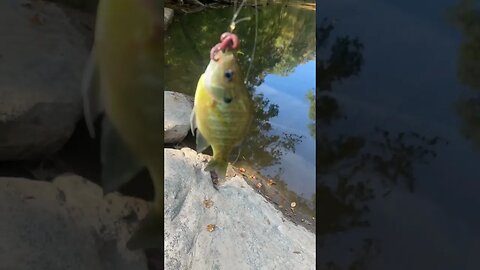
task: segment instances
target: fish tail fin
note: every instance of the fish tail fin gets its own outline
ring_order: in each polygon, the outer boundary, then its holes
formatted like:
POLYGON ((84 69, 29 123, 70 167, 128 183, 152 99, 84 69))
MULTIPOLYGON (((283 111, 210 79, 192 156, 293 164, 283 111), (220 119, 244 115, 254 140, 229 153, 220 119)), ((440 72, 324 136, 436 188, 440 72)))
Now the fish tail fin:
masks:
POLYGON ((163 248, 164 236, 164 222, 163 213, 160 213, 159 209, 153 208, 147 215, 140 223, 127 243, 127 248, 131 250, 142 249, 159 248, 163 248))
POLYGON ((218 178, 222 179, 225 178, 228 164, 228 161, 223 159, 219 159, 214 157, 212 159, 207 165, 205 169, 205 170, 210 171, 215 171, 216 175, 217 173, 218 178))

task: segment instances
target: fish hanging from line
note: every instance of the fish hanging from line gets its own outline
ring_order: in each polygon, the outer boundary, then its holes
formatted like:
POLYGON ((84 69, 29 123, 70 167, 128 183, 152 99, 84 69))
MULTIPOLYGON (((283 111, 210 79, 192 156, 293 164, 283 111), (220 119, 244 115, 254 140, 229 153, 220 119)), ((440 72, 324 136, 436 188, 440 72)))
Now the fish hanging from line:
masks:
POLYGON ((85 117, 90 134, 94 136, 94 120, 103 109, 106 114, 103 119, 101 138, 102 185, 106 193, 116 190, 131 179, 143 169, 147 168, 152 179, 155 192, 155 199, 148 215, 140 224, 127 244, 130 249, 163 247, 164 165, 163 128, 164 114, 164 85, 163 70, 164 62, 163 39, 163 14, 164 0, 101 0, 98 5, 93 49, 85 73, 82 87, 85 117))
POLYGON ((216 173, 217 177, 221 179, 225 177, 228 164, 228 158, 233 149, 240 145, 248 133, 253 117, 253 103, 242 77, 241 71, 233 51, 239 47, 239 39, 235 34, 227 32, 220 37, 221 42, 213 47, 210 53, 211 60, 204 73, 200 76, 195 93, 194 107, 190 118, 191 128, 196 137, 197 152, 202 152, 211 145, 213 152, 213 157, 205 169, 216 173))

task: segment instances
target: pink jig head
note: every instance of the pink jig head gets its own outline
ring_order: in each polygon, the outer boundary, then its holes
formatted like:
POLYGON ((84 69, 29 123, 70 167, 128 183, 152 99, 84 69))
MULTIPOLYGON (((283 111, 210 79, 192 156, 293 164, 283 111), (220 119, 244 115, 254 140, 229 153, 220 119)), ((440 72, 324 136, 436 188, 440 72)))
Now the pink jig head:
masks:
POLYGON ((210 54, 210 58, 215 61, 218 61, 218 58, 216 58, 216 53, 219 51, 223 51, 226 49, 237 49, 239 46, 239 41, 238 36, 234 34, 229 32, 226 32, 221 35, 220 40, 221 42, 217 44, 211 49, 210 54))

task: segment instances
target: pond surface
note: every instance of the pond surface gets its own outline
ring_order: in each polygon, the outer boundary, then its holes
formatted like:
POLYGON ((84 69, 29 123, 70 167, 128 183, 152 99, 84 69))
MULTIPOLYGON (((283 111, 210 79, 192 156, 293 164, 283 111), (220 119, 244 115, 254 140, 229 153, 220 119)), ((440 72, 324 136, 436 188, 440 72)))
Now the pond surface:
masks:
POLYGON ((317 174, 317 235, 320 246, 317 250, 320 261, 319 269, 480 269, 480 32, 480 6, 478 1, 432 0, 419 1, 407 0, 379 0, 365 1, 343 0, 319 0, 317 4, 317 157, 319 166, 317 174))
MULTIPOLYGON (((247 86, 254 99, 256 109, 255 114, 256 118, 252 130, 243 144, 239 155, 233 152, 231 161, 235 161, 235 157, 240 156, 234 164, 238 167, 244 167, 256 171, 277 183, 277 188, 281 189, 300 205, 310 210, 313 216, 315 185, 315 68, 315 12, 303 8, 280 5, 270 5, 258 9, 258 37, 256 41, 256 51, 247 79, 247 86), (301 196, 296 199, 292 194, 301 196)), ((209 61, 209 51, 219 40, 220 35, 228 29, 233 13, 233 7, 208 9, 199 12, 186 14, 177 13, 167 32, 166 49, 166 67, 167 89, 194 96, 196 85, 199 77, 204 71, 209 61)), ((236 31, 242 45, 237 56, 244 75, 248 72, 253 46, 255 42, 255 8, 247 7, 240 12, 239 18, 250 16, 251 20, 242 22, 237 25, 236 31)))

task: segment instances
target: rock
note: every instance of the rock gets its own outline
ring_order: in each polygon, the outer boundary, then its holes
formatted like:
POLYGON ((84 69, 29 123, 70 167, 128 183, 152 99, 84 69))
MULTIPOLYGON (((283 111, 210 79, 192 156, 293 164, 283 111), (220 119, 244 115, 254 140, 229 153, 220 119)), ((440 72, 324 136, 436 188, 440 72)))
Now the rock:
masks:
POLYGON ((67 17, 57 6, 48 2, 40 1, 34 1, 2 0, 0 4, 0 32, 2 36, 0 47, 0 160, 17 160, 34 158, 50 154, 61 148, 71 135, 81 115, 81 106, 80 85, 83 69, 88 52, 84 45, 84 38, 71 26, 67 17))
POLYGON ((148 210, 145 202, 141 200, 122 196, 117 193, 108 194, 104 197, 100 187, 78 176, 71 175, 58 177, 52 182, 35 181, 21 178, 0 178, 0 212, 2 216, 0 223, 0 253, 1 269, 29 270, 33 269, 44 270, 69 269, 76 270, 91 269, 95 270, 124 269, 147 270, 146 256, 140 251, 133 252, 128 250, 125 245, 139 219, 143 218, 148 210))
POLYGON ((164 143, 174 143, 181 142, 187 135, 190 129, 190 117, 193 107, 193 98, 184 94, 178 93, 176 92, 166 91, 164 95, 164 132, 165 130, 164 139, 164 143))
POLYGON ((86 9, 81 9, 65 5, 59 5, 59 6, 69 19, 69 21, 74 28, 84 37, 84 46, 89 52, 93 45, 95 25, 96 15, 94 11, 96 9, 96 5, 92 11, 90 8, 86 9))
POLYGON ((98 0, 57 0, 54 2, 60 3, 65 5, 70 6, 76 9, 84 10, 93 11, 95 10, 98 4, 98 0))
POLYGON ((174 14, 174 10, 169 8, 164 8, 164 27, 166 30, 168 26, 169 26, 173 19, 174 14))
POLYGON ((218 187, 218 191, 213 188, 209 173, 203 171, 206 156, 199 154, 187 147, 179 150, 165 148, 165 269, 315 269, 315 235, 304 228, 296 225, 289 221, 259 194, 254 191, 240 176, 235 176, 218 187), (205 198, 211 201, 209 209, 203 205, 205 198))

